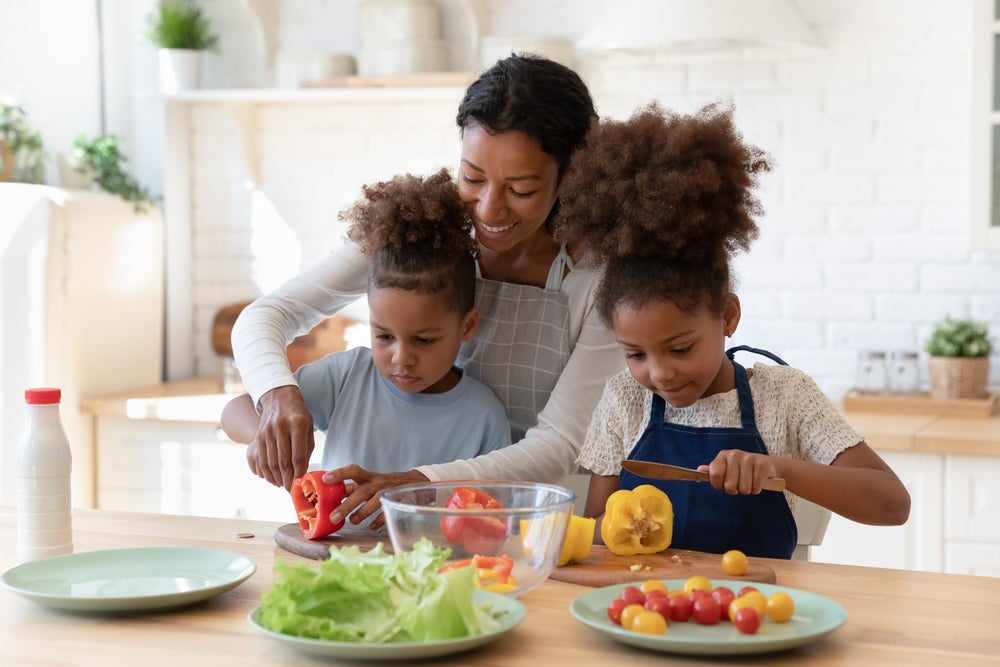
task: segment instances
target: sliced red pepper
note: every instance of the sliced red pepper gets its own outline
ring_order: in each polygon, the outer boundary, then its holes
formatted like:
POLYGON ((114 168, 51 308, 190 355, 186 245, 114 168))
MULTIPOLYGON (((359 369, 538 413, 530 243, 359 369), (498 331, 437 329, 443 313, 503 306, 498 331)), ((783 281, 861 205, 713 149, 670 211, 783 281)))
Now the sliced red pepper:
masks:
POLYGON ((346 488, 343 482, 328 484, 321 479, 325 471, 311 471, 293 481, 290 491, 291 497, 296 511, 299 524, 304 536, 309 539, 317 539, 333 533, 343 527, 344 520, 335 524, 330 521, 330 514, 339 506, 346 496, 346 488))
POLYGON ((488 556, 476 555, 471 558, 450 563, 439 569, 440 573, 472 565, 476 571, 477 583, 481 586, 490 582, 508 583, 514 564, 513 560, 506 555, 500 556, 488 556))
MULTIPOLYGON (((466 552, 473 554, 492 554, 502 547, 509 533, 507 522, 498 518, 490 517, 472 517, 449 516, 441 518, 442 533, 450 543, 462 546, 466 552)), ((481 490, 473 487, 457 487, 445 507, 456 509, 475 510, 502 509, 503 505, 493 497, 481 490)))

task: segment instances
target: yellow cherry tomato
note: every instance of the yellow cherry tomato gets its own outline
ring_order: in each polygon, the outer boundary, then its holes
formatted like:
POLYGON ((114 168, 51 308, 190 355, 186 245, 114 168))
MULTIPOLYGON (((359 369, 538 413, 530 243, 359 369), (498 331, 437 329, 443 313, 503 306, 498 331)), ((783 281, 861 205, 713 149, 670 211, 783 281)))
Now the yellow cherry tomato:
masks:
POLYGON ((759 591, 755 590, 746 593, 739 597, 743 598, 747 598, 758 613, 759 616, 763 619, 765 615, 767 602, 767 597, 759 591))
POLYGON ((637 615, 632 621, 629 629, 638 633, 662 635, 667 631, 667 624, 665 618, 660 613, 652 611, 644 611, 637 615))
POLYGON ((641 614, 646 613, 647 611, 642 604, 633 603, 628 605, 622 610, 620 619, 622 627, 626 629, 631 630, 636 618, 641 614))
POLYGON ((775 593, 767 600, 766 609, 767 615, 774 621, 778 623, 784 623, 791 619, 794 613, 795 605, 794 601, 791 596, 786 593, 780 591, 775 593))
POLYGON ((747 572, 749 565, 747 556, 742 552, 738 550, 729 550, 722 555, 721 566, 724 572, 729 575, 739 576, 743 575, 747 572))
POLYGON ((683 590, 685 594, 689 594, 695 590, 703 590, 709 592, 713 590, 712 582, 706 577, 700 575, 696 575, 688 578, 685 582, 683 590))
POLYGON ((655 590, 661 591, 667 594, 668 590, 666 585, 662 581, 653 579, 643 581, 639 588, 642 592, 647 594, 655 590))
POLYGON ((737 612, 743 608, 750 608, 756 610, 756 601, 744 595, 734 598, 730 603, 728 609, 728 616, 731 622, 733 621, 737 612))

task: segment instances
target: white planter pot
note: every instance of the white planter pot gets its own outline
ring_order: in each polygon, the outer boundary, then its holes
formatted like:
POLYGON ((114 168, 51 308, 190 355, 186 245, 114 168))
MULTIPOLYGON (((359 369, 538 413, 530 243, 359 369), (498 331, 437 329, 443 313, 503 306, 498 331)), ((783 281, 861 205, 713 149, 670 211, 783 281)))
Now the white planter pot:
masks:
POLYGON ((202 51, 187 49, 159 49, 159 66, 160 88, 164 94, 174 94, 180 91, 200 88, 201 62, 202 51))
POLYGON ((73 155, 60 152, 58 154, 58 169, 61 185, 64 189, 85 190, 93 189, 94 179, 90 176, 77 170, 78 164, 73 155))

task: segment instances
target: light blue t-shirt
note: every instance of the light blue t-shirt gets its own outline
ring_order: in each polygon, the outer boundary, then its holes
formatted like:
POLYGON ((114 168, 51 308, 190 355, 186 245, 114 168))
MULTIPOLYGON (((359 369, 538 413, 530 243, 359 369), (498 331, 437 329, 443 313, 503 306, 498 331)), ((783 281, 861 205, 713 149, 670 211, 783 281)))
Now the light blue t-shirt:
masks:
POLYGON ((372 472, 406 471, 417 466, 471 458, 511 444, 510 426, 503 405, 485 385, 464 374, 457 385, 449 391, 436 394, 402 392, 376 370, 369 348, 359 347, 329 355, 297 369, 295 376, 317 429, 327 434, 321 464, 327 470, 354 463, 372 472))

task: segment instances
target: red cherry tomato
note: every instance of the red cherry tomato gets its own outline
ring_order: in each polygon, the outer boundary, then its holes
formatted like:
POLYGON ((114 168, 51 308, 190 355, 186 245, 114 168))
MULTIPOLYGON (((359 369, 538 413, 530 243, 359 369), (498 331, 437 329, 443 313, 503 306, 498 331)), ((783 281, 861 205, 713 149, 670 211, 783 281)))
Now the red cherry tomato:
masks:
POLYGON ((651 592, 648 596, 644 605, 646 610, 656 612, 663 616, 665 620, 669 620, 671 615, 670 606, 670 602, 666 594, 655 592, 651 592))
POLYGON ((710 595, 700 597, 693 602, 693 618, 698 624, 705 625, 712 625, 717 624, 720 620, 720 614, 719 603, 710 595))
POLYGON ((733 620, 734 625, 738 631, 744 634, 752 634, 756 633, 760 626, 761 622, 760 616, 755 609, 748 607, 744 607, 737 612, 733 620))
POLYGON ((614 623, 620 625, 621 623, 621 614, 627 603, 620 598, 615 598, 609 604, 607 610, 608 618, 614 623))
POLYGON ((720 620, 729 620, 728 611, 729 605, 735 597, 735 593, 730 588, 722 586, 723 587, 717 587, 712 593, 712 597, 719 603, 720 611, 720 620))
POLYGON ((690 597, 682 593, 678 593, 670 596, 669 595, 670 615, 669 621, 680 622, 686 622, 691 618, 693 611, 693 604, 690 597))
POLYGON ((689 596, 691 601, 693 602, 702 597, 711 597, 711 592, 706 590, 696 589, 690 592, 689 596))
POLYGON ((619 597, 624 600, 629 604, 635 604, 644 605, 646 599, 646 595, 638 587, 630 585, 623 588, 619 597))
POLYGON ((752 585, 743 586, 738 592, 737 597, 744 596, 747 592, 758 591, 758 589, 752 585))

